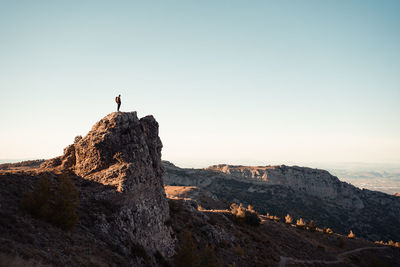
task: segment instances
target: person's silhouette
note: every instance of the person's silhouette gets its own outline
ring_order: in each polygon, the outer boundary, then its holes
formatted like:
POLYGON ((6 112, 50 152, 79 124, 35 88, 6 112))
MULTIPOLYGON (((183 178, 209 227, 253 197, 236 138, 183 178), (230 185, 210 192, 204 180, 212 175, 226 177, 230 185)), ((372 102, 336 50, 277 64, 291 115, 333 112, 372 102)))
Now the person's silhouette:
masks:
POLYGON ((121 96, 120 94, 118 97, 117 96, 115 100, 117 104, 117 111, 119 111, 121 104, 121 96))

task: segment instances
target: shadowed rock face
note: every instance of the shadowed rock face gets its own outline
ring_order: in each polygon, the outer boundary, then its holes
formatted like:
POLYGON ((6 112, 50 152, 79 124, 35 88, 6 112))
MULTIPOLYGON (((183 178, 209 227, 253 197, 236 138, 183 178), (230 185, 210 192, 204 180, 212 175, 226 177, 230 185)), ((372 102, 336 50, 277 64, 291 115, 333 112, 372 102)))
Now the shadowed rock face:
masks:
POLYGON ((44 162, 40 168, 52 168, 69 169, 82 178, 98 182, 105 185, 111 185, 115 190, 101 192, 94 196, 96 200, 117 203, 122 206, 109 218, 100 218, 95 222, 99 232, 123 251, 127 247, 121 243, 131 242, 140 245, 154 253, 158 251, 165 256, 169 256, 173 253, 174 241, 171 237, 171 229, 164 224, 169 219, 169 211, 162 180, 164 169, 161 163, 161 154, 162 144, 158 134, 158 124, 152 116, 147 116, 139 120, 135 112, 115 112, 108 115, 95 124, 89 133, 83 138, 79 139, 65 149, 63 156, 44 162))

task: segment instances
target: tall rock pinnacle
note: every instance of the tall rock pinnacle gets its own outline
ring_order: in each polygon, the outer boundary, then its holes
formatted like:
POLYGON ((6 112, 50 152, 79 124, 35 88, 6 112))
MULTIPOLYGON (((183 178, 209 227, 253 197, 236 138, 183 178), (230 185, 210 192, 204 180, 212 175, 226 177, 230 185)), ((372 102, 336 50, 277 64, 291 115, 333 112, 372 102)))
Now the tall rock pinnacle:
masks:
POLYGON ((63 156, 43 162, 41 168, 50 168, 68 169, 83 178, 114 187, 111 193, 104 193, 94 196, 98 199, 109 201, 122 205, 120 209, 113 215, 113 219, 99 218, 97 222, 99 231, 116 245, 128 242, 141 245, 148 250, 155 252, 159 251, 166 256, 173 254, 174 241, 171 235, 171 229, 164 224, 169 219, 169 209, 164 190, 162 177, 164 170, 161 160, 162 143, 158 135, 158 123, 151 115, 138 120, 136 112, 115 112, 108 115, 95 124, 87 135, 83 138, 76 138, 75 143, 65 148, 63 156))

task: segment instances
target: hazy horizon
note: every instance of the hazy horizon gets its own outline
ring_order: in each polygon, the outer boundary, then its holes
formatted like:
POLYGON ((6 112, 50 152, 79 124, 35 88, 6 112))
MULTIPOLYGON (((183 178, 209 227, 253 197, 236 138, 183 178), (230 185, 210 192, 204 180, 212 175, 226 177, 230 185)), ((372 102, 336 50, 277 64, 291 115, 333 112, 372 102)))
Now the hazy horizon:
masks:
POLYGON ((400 104, 400 31, 400 1, 309 1, 200 1, 141 2, 137 1, 121 1, 114 3, 104 1, 66 2, 40 1, 5 1, 0 11, 0 89, 1 104, 0 159, 50 158, 61 155, 65 147, 73 142, 75 135, 85 136, 95 122, 116 109, 115 95, 122 94, 122 111, 137 110, 140 117, 153 113, 160 125, 160 136, 164 145, 163 158, 184 167, 201 167, 221 163, 249 165, 283 164, 296 165, 311 163, 315 166, 340 163, 391 164, 400 166, 400 104))

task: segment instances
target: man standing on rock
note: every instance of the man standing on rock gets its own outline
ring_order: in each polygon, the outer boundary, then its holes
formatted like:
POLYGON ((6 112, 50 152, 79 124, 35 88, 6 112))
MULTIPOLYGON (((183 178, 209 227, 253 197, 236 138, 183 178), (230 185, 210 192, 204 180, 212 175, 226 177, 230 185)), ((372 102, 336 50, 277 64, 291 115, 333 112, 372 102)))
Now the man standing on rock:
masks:
POLYGON ((115 100, 117 104, 117 111, 119 111, 121 104, 121 95, 117 96, 115 100))

